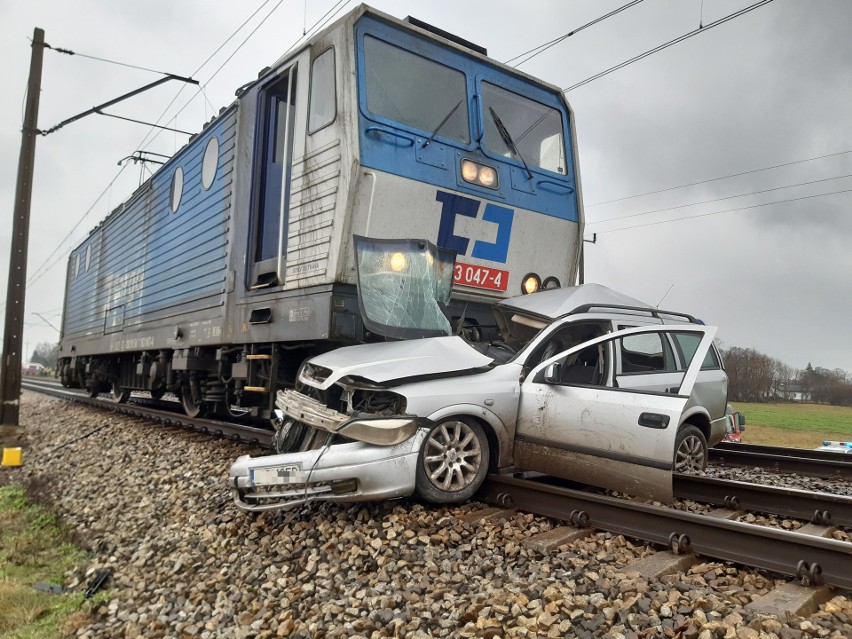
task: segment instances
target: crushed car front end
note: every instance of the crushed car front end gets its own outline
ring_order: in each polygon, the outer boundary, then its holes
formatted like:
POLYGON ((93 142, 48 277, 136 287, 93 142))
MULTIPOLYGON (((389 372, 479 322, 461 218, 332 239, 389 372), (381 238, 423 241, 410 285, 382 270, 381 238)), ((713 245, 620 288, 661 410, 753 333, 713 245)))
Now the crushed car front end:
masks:
MULTIPOLYGON (((405 496, 414 492, 416 464, 421 445, 430 425, 427 420, 412 415, 372 414, 352 410, 353 396, 358 401, 360 388, 348 388, 340 402, 352 413, 338 411, 307 395, 293 390, 279 391, 276 404, 287 417, 282 429, 309 427, 325 435, 323 444, 312 449, 257 457, 240 456, 230 468, 230 484, 236 504, 243 510, 258 511, 293 507, 314 500, 355 502, 387 499, 405 496)), ((404 401, 383 403, 386 412, 391 407, 404 405, 404 401)), ((286 439, 287 433, 278 433, 279 440, 286 439)), ((362 403, 365 393, 360 393, 362 403)))

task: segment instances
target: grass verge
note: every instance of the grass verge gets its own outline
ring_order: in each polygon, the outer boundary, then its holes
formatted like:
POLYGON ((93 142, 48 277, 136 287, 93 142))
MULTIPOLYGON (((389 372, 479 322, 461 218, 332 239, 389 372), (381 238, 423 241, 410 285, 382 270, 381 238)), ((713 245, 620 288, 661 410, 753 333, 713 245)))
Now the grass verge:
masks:
POLYGON ((746 430, 743 435, 743 443, 805 448, 815 448, 825 440, 852 441, 852 408, 809 404, 784 403, 773 404, 738 402, 732 406, 746 416, 746 430))
POLYGON ((86 601, 82 592, 59 595, 42 592, 32 588, 36 582, 63 584, 65 573, 85 558, 84 554, 73 542, 71 534, 46 507, 32 500, 22 486, 0 486, 0 639, 46 639, 59 637, 64 628, 82 620, 92 603, 86 601))

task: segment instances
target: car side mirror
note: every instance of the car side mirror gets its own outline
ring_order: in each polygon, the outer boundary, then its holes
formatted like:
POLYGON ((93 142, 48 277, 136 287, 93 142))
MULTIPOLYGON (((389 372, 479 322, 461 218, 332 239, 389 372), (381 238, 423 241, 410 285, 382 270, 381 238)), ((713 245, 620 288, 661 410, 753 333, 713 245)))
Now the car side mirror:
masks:
POLYGON ((738 424, 740 428, 740 430, 744 431, 746 422, 745 417, 742 413, 738 414, 738 424))
POLYGON ((544 372, 544 381, 549 384, 558 384, 561 378, 561 374, 562 364, 557 362, 551 364, 547 366, 544 372))

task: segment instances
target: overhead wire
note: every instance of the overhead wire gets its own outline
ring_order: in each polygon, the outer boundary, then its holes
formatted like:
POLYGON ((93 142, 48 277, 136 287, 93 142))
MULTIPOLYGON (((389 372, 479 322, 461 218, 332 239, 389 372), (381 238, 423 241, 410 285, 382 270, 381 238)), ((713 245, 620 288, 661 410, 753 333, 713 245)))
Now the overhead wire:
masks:
POLYGON ((641 193, 584 205, 584 209, 605 204, 614 203, 645 196, 713 182, 784 167, 852 153, 852 150, 846 150, 803 159, 792 161, 770 166, 712 178, 690 183, 641 193))
MULTIPOLYGON (((127 165, 123 165, 107 186, 60 243, 33 273, 28 279, 27 285, 31 285, 55 266, 57 262, 63 258, 64 254, 48 264, 52 258, 56 255, 94 208, 109 191, 127 165)), ((279 0, 272 9, 207 80, 181 109, 171 117, 172 121, 180 114, 199 93, 203 93, 205 88, 211 81, 269 18, 285 0, 279 0)), ((190 76, 195 76, 265 7, 273 0, 265 0, 262 4, 227 38, 223 42, 190 76)), ((334 11, 330 18, 318 28, 322 28, 329 20, 334 18, 346 5, 350 4, 352 0, 339 0, 307 31, 311 33, 328 15, 334 11)), ((150 144, 161 134, 163 129, 158 129, 153 125, 137 147, 137 151, 144 150, 143 145, 150 144)), ((186 86, 183 84, 155 122, 159 125, 171 107, 175 103, 186 86)), ((125 66, 136 66, 103 59, 103 61, 111 62, 125 66)), ((287 52, 293 49, 305 36, 304 34, 287 52)), ((142 67, 135 67, 149 71, 160 72, 142 67)), ((93 56, 83 55, 83 57, 95 57, 93 56)))
POLYGON ((525 63, 577 33, 642 2, 644 0, 633 0, 633 1, 591 21, 555 39, 538 46, 505 61, 504 64, 508 65, 518 59, 531 54, 527 57, 516 64, 511 66, 517 67, 525 63))
POLYGON ((113 185, 129 164, 123 164, 118 172, 100 194, 79 220, 75 224, 65 237, 42 263, 27 279, 26 286, 30 286, 43 276, 47 272, 60 260, 64 258, 64 254, 60 255, 56 260, 48 265, 48 263, 63 247, 66 242, 70 240, 74 233, 106 194, 107 194, 113 185))
MULTIPOLYGON (((191 75, 194 76, 198 74, 258 13, 273 0, 264 0, 262 4, 199 66, 191 75)), ((152 128, 137 146, 137 151, 145 149, 144 145, 151 143, 160 135, 161 131, 156 131, 152 128), (153 138, 147 139, 153 133, 153 138)), ((178 99, 181 94, 187 85, 182 85, 173 98, 165 108, 160 116, 155 122, 159 124, 178 99)), ((174 114, 170 120, 174 120, 188 105, 198 94, 203 87, 199 87, 196 92, 190 99, 178 112, 174 114)), ((211 79, 220 71, 221 67, 209 78, 211 79)), ((245 40, 237 47, 240 48, 245 44, 245 40)), ((271 15, 271 11, 264 20, 265 21, 271 15)), ((255 29, 249 36, 250 38, 257 29, 255 29)), ((233 57, 233 53, 228 59, 229 60, 233 57)))
POLYGON ((609 222, 622 220, 649 215, 656 213, 670 211, 737 198, 761 194, 786 189, 793 188, 840 179, 852 177, 852 174, 845 174, 820 179, 755 191, 748 192, 696 202, 689 203, 671 207, 667 207, 620 216, 616 216, 586 223, 587 226, 609 222))
MULTIPOLYGON (((246 37, 243 41, 203 84, 201 84, 194 95, 172 116, 176 117, 186 109, 197 96, 199 92, 202 92, 234 56, 281 5, 285 0, 279 0, 277 3, 261 21, 246 37)), ((332 18, 344 7, 349 4, 352 0, 339 0, 336 4, 308 30, 308 34, 311 34, 317 25, 337 7, 343 3, 343 7, 339 8, 332 18)), ((306 37, 302 36, 289 48, 285 52, 282 57, 287 55, 291 51, 306 37)), ((149 145, 158 137, 161 132, 159 131, 146 143, 149 145)), ((141 144, 138 150, 143 150, 141 144)), ((267 0, 266 4, 272 0, 267 0)), ((169 106, 175 102, 173 101, 169 106)))
POLYGON ((318 19, 306 33, 287 49, 281 57, 288 55, 294 49, 303 41, 317 32, 327 24, 347 6, 353 1, 351 0, 338 0, 336 4, 331 7, 323 16, 318 19))
POLYGON ((852 188, 846 189, 781 200, 734 208, 694 215, 628 226, 596 232, 599 235, 611 233, 638 228, 696 219, 713 216, 726 213, 741 211, 779 204, 801 201, 820 197, 824 197, 846 193, 852 193, 852 188))
MULTIPOLYGON (((36 281, 46 272, 55 266, 57 260, 46 266, 48 263, 71 237, 76 230, 110 189, 124 170, 124 165, 105 188, 65 237, 54 250, 33 273, 28 279, 27 285, 30 285, 36 281)), ((263 9, 272 0, 265 0, 262 4, 203 62, 191 75, 195 75, 203 69, 227 43, 231 41, 257 13, 263 9)), ((183 84, 172 100, 166 107, 160 117, 155 121, 158 126, 168 110, 177 99, 185 87, 183 84)), ((153 125, 146 135, 139 144, 140 149, 147 139, 156 129, 153 125)))
POLYGON ((563 94, 573 90, 649 56, 694 36, 708 31, 713 28, 772 2, 774 0, 760 0, 760 1, 708 24, 702 26, 665 43, 651 49, 628 60, 622 62, 568 87, 563 90, 563 94))
POLYGON ((168 76, 173 74, 150 68, 91 55, 81 53, 65 48, 52 46, 49 44, 45 43, 45 48, 62 54, 84 58, 133 69, 145 71, 168 76))

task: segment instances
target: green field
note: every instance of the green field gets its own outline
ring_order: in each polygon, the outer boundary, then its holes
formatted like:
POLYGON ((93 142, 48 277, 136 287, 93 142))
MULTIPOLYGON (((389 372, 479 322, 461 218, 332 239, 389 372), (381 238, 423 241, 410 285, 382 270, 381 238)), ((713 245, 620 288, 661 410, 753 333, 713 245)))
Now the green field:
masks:
POLYGON ((743 435, 743 443, 759 444, 806 448, 814 448, 826 440, 852 441, 852 408, 809 404, 781 403, 777 404, 740 402, 732 404, 735 410, 739 411, 746 416, 746 430, 743 435))

